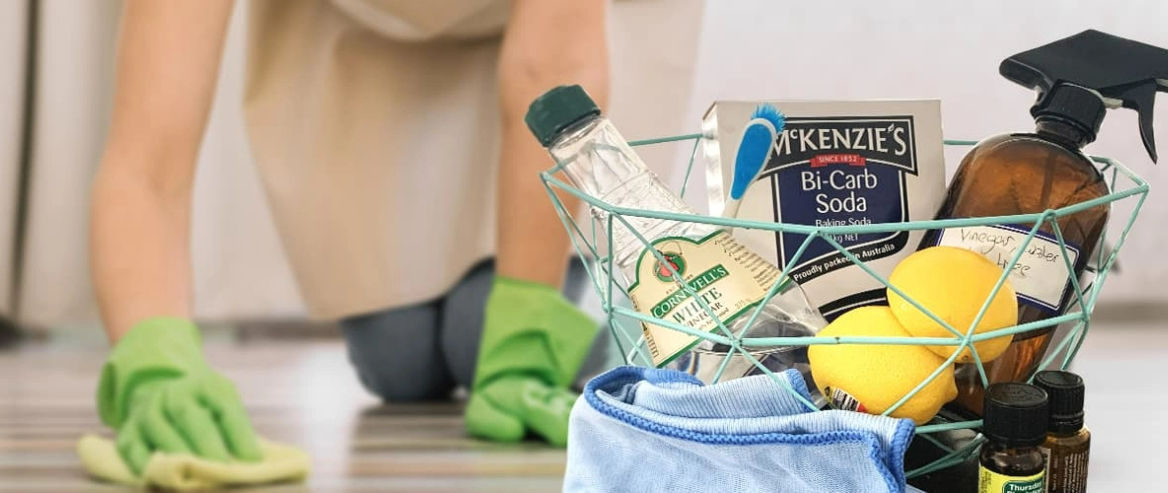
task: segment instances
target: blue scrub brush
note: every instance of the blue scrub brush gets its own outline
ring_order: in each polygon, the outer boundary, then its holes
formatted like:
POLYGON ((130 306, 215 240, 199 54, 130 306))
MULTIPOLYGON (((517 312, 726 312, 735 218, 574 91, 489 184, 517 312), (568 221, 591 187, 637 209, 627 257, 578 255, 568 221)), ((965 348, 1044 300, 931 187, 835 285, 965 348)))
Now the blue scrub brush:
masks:
POLYGON ((737 216, 741 200, 750 184, 754 182, 764 166, 777 139, 778 134, 784 129, 785 117, 774 105, 762 104, 756 109, 747 125, 737 151, 734 167, 734 175, 729 198, 723 211, 723 218, 733 218, 737 216))

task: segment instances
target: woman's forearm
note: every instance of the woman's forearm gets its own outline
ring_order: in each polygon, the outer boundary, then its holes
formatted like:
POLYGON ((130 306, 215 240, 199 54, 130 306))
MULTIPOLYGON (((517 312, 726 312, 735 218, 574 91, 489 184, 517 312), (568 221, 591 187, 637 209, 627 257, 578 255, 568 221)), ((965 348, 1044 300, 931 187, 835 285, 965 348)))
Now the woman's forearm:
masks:
MULTIPOLYGON (((551 166, 550 159, 526 127, 523 118, 530 103, 545 91, 560 84, 581 84, 603 109, 607 103, 609 78, 606 15, 607 0, 581 0, 569 2, 553 2, 541 0, 517 0, 512 2, 512 11, 501 53, 499 68, 502 121, 502 148, 498 187, 498 244, 497 271, 499 275, 538 282, 557 287, 562 283, 570 241, 537 174, 551 166)), ((573 212, 578 206, 578 201, 560 193, 565 206, 573 212)))
POLYGON ((137 322, 155 316, 190 317, 192 296, 189 247, 190 188, 166 190, 142 174, 129 171, 130 166, 103 166, 96 179, 93 195, 90 245, 93 277, 106 331, 111 341, 116 341, 137 322))
POLYGON ((192 303, 189 240, 191 197, 198 151, 214 94, 219 62, 233 4, 232 0, 126 0, 118 46, 117 85, 108 139, 93 189, 90 241, 92 274, 106 332, 114 342, 139 321, 153 316, 190 316, 192 303))

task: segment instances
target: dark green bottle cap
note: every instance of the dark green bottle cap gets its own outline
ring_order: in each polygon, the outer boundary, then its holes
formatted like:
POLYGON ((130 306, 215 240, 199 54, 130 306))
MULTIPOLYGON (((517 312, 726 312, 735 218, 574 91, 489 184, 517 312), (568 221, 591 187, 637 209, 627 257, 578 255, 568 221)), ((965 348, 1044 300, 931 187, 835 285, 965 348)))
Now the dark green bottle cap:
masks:
POLYGON ((565 130, 582 119, 600 114, 600 110, 596 104, 580 85, 572 85, 570 86, 559 86, 550 90, 539 97, 531 104, 525 118, 525 122, 542 146, 547 147, 565 130))

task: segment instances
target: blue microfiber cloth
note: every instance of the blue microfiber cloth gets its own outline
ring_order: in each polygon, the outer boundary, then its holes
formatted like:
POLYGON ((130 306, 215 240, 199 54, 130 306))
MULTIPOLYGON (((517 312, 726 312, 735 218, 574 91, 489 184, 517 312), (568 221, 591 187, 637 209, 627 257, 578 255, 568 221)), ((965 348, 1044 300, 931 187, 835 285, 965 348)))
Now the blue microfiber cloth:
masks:
MULTIPOLYGON (((688 374, 667 370, 622 366, 591 379, 571 413, 564 492, 660 491, 674 493, 717 491, 770 492, 906 492, 903 458, 914 432, 913 421, 846 411, 812 412, 767 375, 751 376, 707 386, 688 374)), ((796 370, 776 375, 809 400, 805 382, 796 370)))

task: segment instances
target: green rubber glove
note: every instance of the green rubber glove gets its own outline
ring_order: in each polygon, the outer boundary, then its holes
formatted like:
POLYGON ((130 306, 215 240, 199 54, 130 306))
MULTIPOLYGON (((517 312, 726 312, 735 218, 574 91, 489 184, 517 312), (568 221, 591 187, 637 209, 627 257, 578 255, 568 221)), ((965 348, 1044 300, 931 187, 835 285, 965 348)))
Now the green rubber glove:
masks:
POLYGON ((102 370, 97 397, 100 418, 107 425, 117 430, 117 449, 134 473, 139 476, 153 452, 186 453, 211 460, 256 462, 263 458, 259 443, 232 382, 209 368, 202 354, 200 334, 194 324, 187 320, 175 318, 153 318, 136 325, 115 346, 102 370))
POLYGON ((598 330, 598 324, 563 297, 559 291, 545 285, 496 276, 487 304, 471 399, 465 412, 466 427, 473 436, 499 441, 519 441, 531 430, 555 446, 566 446, 569 413, 577 395, 568 389, 588 353, 598 330))

